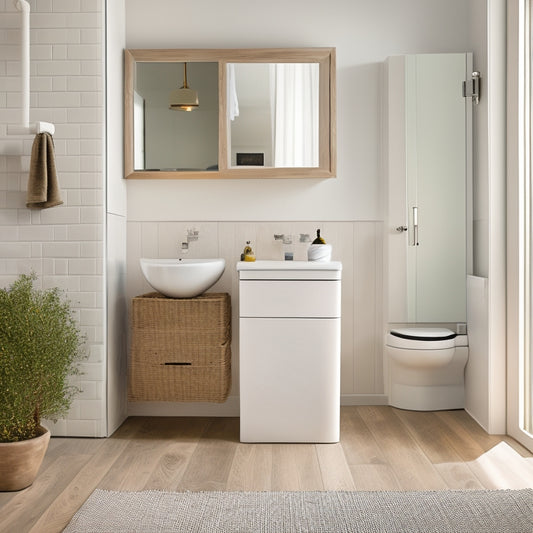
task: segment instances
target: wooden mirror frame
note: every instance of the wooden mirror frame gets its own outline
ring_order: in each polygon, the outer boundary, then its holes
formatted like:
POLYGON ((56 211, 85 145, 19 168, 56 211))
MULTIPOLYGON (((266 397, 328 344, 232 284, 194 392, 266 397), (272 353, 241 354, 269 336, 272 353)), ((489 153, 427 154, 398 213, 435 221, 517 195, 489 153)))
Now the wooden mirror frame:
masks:
POLYGON ((125 49, 124 124, 124 154, 125 178, 132 179, 224 179, 247 178, 327 178, 336 176, 336 63, 335 48, 296 48, 292 49, 125 49), (319 167, 283 167, 239 168, 228 166, 228 133, 226 75, 228 63, 319 63, 319 167), (133 100, 136 62, 218 62, 219 133, 218 150, 218 171, 166 171, 134 170, 133 117, 133 100))

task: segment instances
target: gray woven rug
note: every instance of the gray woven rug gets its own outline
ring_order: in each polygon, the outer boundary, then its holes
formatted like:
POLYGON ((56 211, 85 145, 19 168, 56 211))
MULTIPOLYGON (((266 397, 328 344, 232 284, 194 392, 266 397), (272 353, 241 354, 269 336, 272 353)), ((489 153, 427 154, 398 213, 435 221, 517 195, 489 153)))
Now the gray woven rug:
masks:
POLYGON ((94 491, 64 531, 70 533, 152 533, 173 532, 196 533, 356 533, 407 533, 412 532, 437 533, 533 533, 533 489, 519 490, 478 491, 372 492, 168 492, 152 491, 134 492, 94 491))

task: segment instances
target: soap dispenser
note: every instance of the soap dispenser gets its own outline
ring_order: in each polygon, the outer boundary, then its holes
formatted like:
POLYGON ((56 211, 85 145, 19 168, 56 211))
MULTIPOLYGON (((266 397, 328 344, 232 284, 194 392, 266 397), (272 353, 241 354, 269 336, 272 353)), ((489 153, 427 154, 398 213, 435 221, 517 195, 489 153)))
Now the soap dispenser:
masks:
POLYGON ((245 246, 242 254, 241 255, 241 261, 252 262, 256 261, 255 255, 250 245, 250 241, 246 241, 246 246, 245 246))

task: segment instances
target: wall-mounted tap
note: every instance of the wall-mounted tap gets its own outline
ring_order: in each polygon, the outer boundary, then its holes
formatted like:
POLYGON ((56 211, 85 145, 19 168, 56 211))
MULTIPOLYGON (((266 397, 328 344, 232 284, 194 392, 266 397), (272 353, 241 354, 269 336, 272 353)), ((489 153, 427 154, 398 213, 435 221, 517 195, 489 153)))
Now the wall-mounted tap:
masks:
POLYGON ((189 243, 195 241, 197 241, 199 237, 199 230, 195 229, 197 228, 193 228, 191 229, 187 229, 187 242, 189 243))
POLYGON ((311 240, 310 235, 305 233, 293 234, 295 235, 287 234, 274 234, 274 241, 281 243, 281 248, 282 258, 285 260, 307 260, 307 249, 311 240))
POLYGON ((187 254, 190 249, 190 243, 193 242, 198 241, 199 237, 199 230, 193 227, 194 228, 187 228, 186 240, 178 244, 178 251, 182 254, 187 254))

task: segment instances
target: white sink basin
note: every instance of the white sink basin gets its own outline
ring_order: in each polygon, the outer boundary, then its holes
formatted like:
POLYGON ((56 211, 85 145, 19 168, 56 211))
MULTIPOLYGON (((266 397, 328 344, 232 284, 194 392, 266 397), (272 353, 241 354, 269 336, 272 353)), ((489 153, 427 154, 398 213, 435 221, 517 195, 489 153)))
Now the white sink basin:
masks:
POLYGON ((143 274, 150 285, 156 290, 166 296, 176 298, 189 298, 197 296, 203 293, 218 281, 225 269, 225 260, 220 258, 216 259, 157 259, 141 258, 140 263, 143 274))

